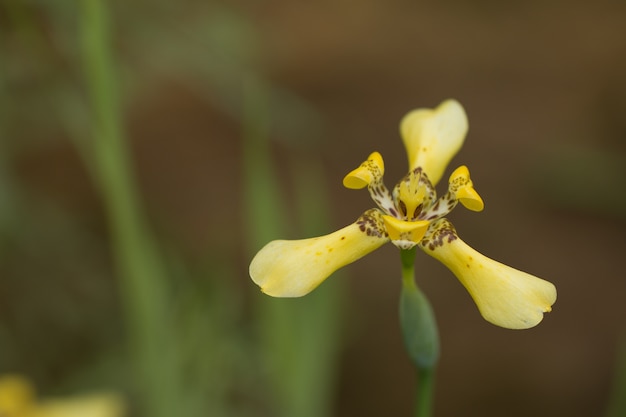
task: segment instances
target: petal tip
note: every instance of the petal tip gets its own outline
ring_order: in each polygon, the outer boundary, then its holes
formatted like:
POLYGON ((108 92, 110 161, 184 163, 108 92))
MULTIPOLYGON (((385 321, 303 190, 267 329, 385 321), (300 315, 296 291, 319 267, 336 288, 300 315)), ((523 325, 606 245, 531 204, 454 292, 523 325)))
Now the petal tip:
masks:
POLYGON ((263 293, 274 297, 289 298, 304 296, 312 291, 338 269, 353 262, 387 242, 388 238, 379 234, 374 233, 377 226, 375 218, 366 212, 358 221, 330 234, 313 238, 297 240, 276 240, 268 243, 253 258, 249 267, 249 274, 253 282, 258 285, 263 293))
POLYGON ((407 152, 410 170, 420 166, 428 175, 432 183, 436 184, 440 179, 447 165, 455 154, 459 151, 464 141, 469 127, 466 112, 459 102, 453 99, 448 99, 439 104, 435 109, 422 108, 411 111, 400 122, 400 132, 407 152))
POLYGON ((344 177, 343 182, 344 187, 351 189, 361 189, 367 187, 373 182, 380 181, 384 173, 384 162, 380 153, 375 151, 370 154, 367 160, 363 162, 360 166, 353 170, 344 177))
POLYGON ((350 189, 361 189, 367 187, 370 183, 357 174, 359 173, 355 173, 356 169, 344 177, 343 182, 344 187, 350 189))
POLYGON ((483 318, 487 321, 497 326, 510 329, 527 329, 538 325, 543 319, 545 313, 550 312, 557 298, 557 292, 554 284, 486 257, 470 247, 458 237, 453 240, 439 246, 434 250, 425 252, 441 261, 450 269, 468 291, 476 304, 483 318))

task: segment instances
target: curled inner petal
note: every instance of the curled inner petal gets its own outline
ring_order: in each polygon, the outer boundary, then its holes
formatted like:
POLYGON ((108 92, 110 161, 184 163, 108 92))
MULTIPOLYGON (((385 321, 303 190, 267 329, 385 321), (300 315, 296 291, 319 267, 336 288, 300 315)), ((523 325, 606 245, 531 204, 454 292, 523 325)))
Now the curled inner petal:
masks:
POLYGON ((388 215, 383 215, 382 217, 388 234, 393 244, 402 249, 410 249, 420 242, 428 229, 430 222, 425 220, 419 221, 404 221, 388 215))
POLYGON ((383 224, 380 211, 373 209, 364 213, 356 222, 328 235, 308 239, 296 240, 277 240, 269 243, 259 251, 250 264, 249 272, 252 279, 261 289, 266 294, 277 297, 297 297, 305 295, 314 289, 336 270, 357 260, 378 248, 389 240, 383 224))
POLYGON ((484 203, 482 199, 475 189, 471 187, 467 187, 459 190, 456 195, 458 199, 467 209, 478 212, 484 210, 484 203))
POLYGON ((434 109, 416 109, 406 115, 401 121, 400 130, 408 157, 410 170, 420 167, 427 173, 433 185, 438 183, 451 159, 461 148, 468 130, 468 120, 463 108, 456 100, 446 100, 434 109))
POLYGON ((459 166, 451 175, 449 181, 449 190, 453 197, 457 199, 468 209, 474 211, 482 211, 484 208, 484 202, 480 196, 473 187, 473 183, 470 178, 469 169, 465 166, 459 166))
POLYGON ((378 152, 373 152, 366 161, 362 163, 359 167, 355 169, 346 175, 343 180, 343 184, 346 188, 353 189, 362 189, 373 183, 381 181, 384 174, 384 163, 381 154, 378 152))
POLYGON ((351 189, 358 189, 367 187, 371 197, 375 201, 379 208, 385 212, 394 216, 398 216, 398 209, 389 191, 386 187, 383 181, 384 169, 384 163, 381 154, 377 152, 373 152, 365 162, 345 176, 343 180, 344 186, 351 189))
POLYGON ((482 316, 491 323, 505 328, 516 329, 524 329, 534 327, 543 319, 543 313, 551 311, 551 307, 556 301, 557 295, 555 286, 551 283, 488 258, 470 247, 457 236, 452 225, 445 219, 440 219, 433 227, 431 232, 421 242, 422 250, 440 261, 451 270, 468 291, 475 302, 482 316))

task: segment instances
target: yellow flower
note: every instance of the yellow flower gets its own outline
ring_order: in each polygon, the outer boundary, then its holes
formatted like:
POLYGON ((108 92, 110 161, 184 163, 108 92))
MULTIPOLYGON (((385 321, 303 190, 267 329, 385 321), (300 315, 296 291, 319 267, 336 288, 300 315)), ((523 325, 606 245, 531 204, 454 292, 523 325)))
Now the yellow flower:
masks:
POLYGON ((378 208, 368 210, 353 223, 329 235, 301 240, 278 240, 269 243, 259 251, 252 261, 249 270, 252 280, 268 295, 279 297, 298 297, 309 293, 336 270, 357 260, 388 242, 402 249, 410 249, 416 246, 448 267, 468 291, 485 320, 499 326, 514 329, 530 328, 538 324, 556 301, 556 288, 551 283, 488 258, 471 248, 460 239, 451 223, 445 217, 459 202, 469 210, 480 211, 484 208, 483 200, 475 190, 467 166, 458 167, 449 177, 447 193, 438 198, 435 189, 448 164, 462 146, 468 129, 467 117, 462 106, 456 100, 447 100, 434 109, 416 109, 401 120, 400 131, 409 158, 409 172, 390 192, 383 182, 384 164, 382 156, 377 152, 372 153, 361 165, 346 175, 343 181, 344 186, 351 189, 367 188, 378 208))
POLYGON ((35 398, 34 388, 26 379, 18 375, 5 375, 0 378, 0 416, 5 417, 26 417, 31 416, 34 408, 35 398))
POLYGON ((121 417, 125 415, 125 405, 118 394, 106 392, 87 394, 65 398, 48 399, 37 401, 34 388, 28 380, 19 375, 5 375, 0 378, 0 417, 121 417))

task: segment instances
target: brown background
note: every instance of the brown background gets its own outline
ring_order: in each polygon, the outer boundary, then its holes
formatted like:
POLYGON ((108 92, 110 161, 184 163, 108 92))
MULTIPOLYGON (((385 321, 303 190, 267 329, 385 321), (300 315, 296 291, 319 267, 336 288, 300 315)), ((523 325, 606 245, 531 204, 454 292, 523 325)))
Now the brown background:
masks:
MULTIPOLYGON (((288 165, 295 143, 305 142, 311 156, 324 162, 327 186, 333 198, 332 230, 351 222, 372 204, 366 193, 342 189, 341 178, 375 149, 386 158, 388 186, 405 173, 405 155, 397 132, 399 119, 413 107, 433 107, 448 96, 460 100, 469 115, 470 131, 464 148, 451 165, 467 164, 487 209, 478 214, 458 209, 450 217, 462 238, 484 254, 554 282, 560 294, 553 311, 537 328, 526 331, 501 330, 483 321, 469 297, 448 271, 429 257, 418 254, 418 282, 430 298, 440 323, 442 358, 437 377, 436 416, 601 416, 606 410, 620 343, 626 330, 624 256, 624 174, 620 167, 626 153, 626 8, 622 2, 503 2, 483 1, 414 2, 404 1, 237 2, 220 8, 191 2, 153 8, 148 3, 115 4, 116 44, 124 77, 127 122, 143 199, 161 234, 190 257, 201 258, 207 248, 230 247, 239 261, 236 275, 242 289, 248 288, 246 230, 241 225, 246 208, 241 192, 241 147, 239 123, 215 100, 216 83, 197 83, 205 75, 192 71, 194 59, 221 62, 237 58, 238 45, 217 46, 194 41, 193 25, 201 11, 244 19, 254 36, 252 65, 273 85, 299 97, 319 118, 313 123, 295 118, 292 129, 272 130, 273 154, 279 167, 288 165), (184 52, 191 61, 173 63, 158 56, 170 47, 173 34, 191 40, 184 52), (138 34, 126 15, 155 31, 138 34)), ((409 415, 414 377, 401 345, 397 323, 399 267, 397 250, 389 245, 349 267, 350 298, 344 310, 352 322, 341 357, 336 405, 337 416, 409 415)), ((65 303, 51 300, 49 291, 73 301, 74 308, 105 322, 103 316, 115 318, 117 301, 106 278, 95 289, 71 281, 82 272, 72 258, 33 231, 32 253, 16 249, 3 259, 5 276, 18 276, 0 298, 10 336, 34 345, 14 355, 21 369, 27 369, 46 384, 66 370, 63 358, 89 362, 87 353, 119 330, 108 324, 97 335, 75 336, 40 353, 32 331, 34 324, 15 322, 23 302, 37 306, 31 312, 59 311, 65 303)), ((27 126, 7 137, 15 150, 16 181, 31 193, 53 202, 96 236, 107 236, 97 194, 64 128, 27 126)), ((53 35, 61 30, 44 10, 38 20, 53 35)), ((22 118, 44 117, 44 103, 22 118)), ((108 274, 107 255, 97 255, 103 276, 108 274)), ((64 329, 53 318, 49 332, 64 329)), ((39 86, 30 84, 20 87, 35 94, 39 86)), ((271 108, 275 119, 291 118, 271 108)))

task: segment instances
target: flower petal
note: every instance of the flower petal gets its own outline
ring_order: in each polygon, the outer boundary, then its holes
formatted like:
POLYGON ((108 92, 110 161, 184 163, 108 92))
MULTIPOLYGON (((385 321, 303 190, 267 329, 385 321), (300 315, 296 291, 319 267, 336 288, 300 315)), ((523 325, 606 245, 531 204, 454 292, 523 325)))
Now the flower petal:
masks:
POLYGON ((9 374, 0 377, 0 416, 15 416, 28 415, 31 409, 35 404, 35 390, 31 383, 25 378, 19 375, 9 374))
POLYGON ((410 170, 420 167, 424 169, 433 185, 437 184, 441 178, 449 162, 460 149, 463 143, 468 130, 468 124, 467 117, 463 108, 456 100, 446 100, 434 109, 416 109, 407 114, 402 120, 400 126, 400 131, 408 156, 410 170))
POLYGON ((374 152, 369 155, 367 160, 363 162, 360 166, 353 170, 344 177, 343 184, 346 188, 353 189, 359 189, 367 187, 371 197, 376 203, 380 209, 387 213, 394 215, 398 215, 398 210, 395 205, 393 197, 383 182, 384 170, 384 162, 380 152, 374 152))
POLYGON ((451 175, 449 179, 449 190, 455 198, 459 200, 467 209, 479 212, 484 209, 484 203, 481 197, 473 187, 473 183, 470 178, 469 169, 464 165, 457 168, 451 175))
POLYGON ((369 155, 368 159, 355 169, 346 175, 343 180, 343 184, 346 188, 353 189, 362 189, 373 183, 381 182, 384 174, 384 163, 381 154, 378 152, 374 152, 369 155))
POLYGON ((122 397, 116 393, 112 392, 99 392, 74 397, 66 398, 47 399, 41 403, 36 412, 30 415, 32 417, 121 417, 126 415, 126 407, 122 397))
POLYGON ((434 232, 423 239, 421 246, 424 251, 440 261, 453 272, 471 295, 483 317, 492 324, 511 329, 524 329, 534 327, 543 319, 543 313, 551 311, 551 306, 555 303, 557 295, 555 286, 551 283, 488 258, 470 247, 457 236, 453 226, 445 219, 440 219, 434 227, 434 232))
POLYGON ((361 258, 389 241, 381 217, 380 210, 372 209, 363 214, 356 222, 328 235, 308 239, 296 240, 278 240, 270 242, 256 254, 249 267, 249 272, 252 279, 261 289, 266 294, 277 297, 297 297, 305 295, 313 290, 336 270, 361 258))
POLYGON ((410 249, 420 242, 427 230, 430 222, 425 220, 409 221, 401 220, 388 215, 383 215, 383 220, 388 234, 393 244, 402 249, 410 249))

